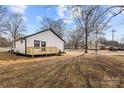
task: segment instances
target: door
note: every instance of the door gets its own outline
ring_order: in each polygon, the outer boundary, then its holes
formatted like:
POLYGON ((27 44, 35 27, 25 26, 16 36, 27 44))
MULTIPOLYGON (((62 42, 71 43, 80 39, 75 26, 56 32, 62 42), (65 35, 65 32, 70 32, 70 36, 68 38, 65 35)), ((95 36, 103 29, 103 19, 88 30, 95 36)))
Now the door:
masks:
POLYGON ((42 41, 41 42, 41 48, 44 53, 46 50, 46 42, 42 41))

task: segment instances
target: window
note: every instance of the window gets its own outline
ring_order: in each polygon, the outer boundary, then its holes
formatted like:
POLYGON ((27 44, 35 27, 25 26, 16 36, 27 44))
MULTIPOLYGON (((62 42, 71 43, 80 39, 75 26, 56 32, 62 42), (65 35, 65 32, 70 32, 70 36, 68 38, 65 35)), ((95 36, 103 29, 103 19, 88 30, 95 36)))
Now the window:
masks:
POLYGON ((21 43, 23 43, 23 40, 21 40, 21 43))
POLYGON ((34 47, 39 48, 40 46, 40 41, 36 40, 34 40, 34 47))
POLYGON ((41 47, 46 47, 46 42, 42 41, 41 42, 41 47))
POLYGON ((44 51, 45 53, 46 49, 46 42, 42 41, 41 42, 42 51, 44 51))

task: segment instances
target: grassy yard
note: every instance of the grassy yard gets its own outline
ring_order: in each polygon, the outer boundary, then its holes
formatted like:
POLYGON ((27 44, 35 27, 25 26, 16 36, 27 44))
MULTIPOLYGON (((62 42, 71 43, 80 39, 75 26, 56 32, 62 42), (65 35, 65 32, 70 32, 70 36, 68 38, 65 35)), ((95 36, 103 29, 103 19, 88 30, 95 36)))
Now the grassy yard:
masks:
POLYGON ((124 56, 107 56, 103 55, 99 56, 91 55, 82 55, 73 57, 70 55, 66 55, 62 56, 55 56, 49 57, 39 58, 39 60, 35 60, 38 58, 34 58, 34 61, 20 62, 11 62, 4 64, 0 64, 0 87, 46 87, 124 87, 124 56))
POLYGON ((4 47, 0 47, 0 61, 5 61, 16 60, 20 59, 18 60, 23 59, 29 59, 29 57, 21 56, 22 55, 19 56, 18 54, 18 56, 14 54, 9 53, 7 52, 11 49, 10 48, 4 47))
POLYGON ((29 57, 27 57, 19 55, 17 56, 16 54, 12 54, 7 52, 0 52, 0 61, 15 60, 22 59, 29 59, 29 57))

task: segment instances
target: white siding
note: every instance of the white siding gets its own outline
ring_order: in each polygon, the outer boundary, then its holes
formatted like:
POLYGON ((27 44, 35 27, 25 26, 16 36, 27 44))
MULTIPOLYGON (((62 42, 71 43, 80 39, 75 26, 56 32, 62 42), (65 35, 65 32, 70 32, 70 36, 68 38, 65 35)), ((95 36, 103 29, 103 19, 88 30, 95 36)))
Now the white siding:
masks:
POLYGON ((21 40, 17 41, 16 42, 16 47, 14 49, 15 52, 18 52, 22 54, 25 54, 25 40, 23 38, 23 43, 21 43, 21 40))
POLYGON ((47 31, 40 33, 26 38, 27 42, 27 47, 34 47, 34 40, 36 40, 45 41, 46 43, 46 47, 56 47, 62 51, 60 52, 64 52, 64 41, 63 41, 54 34, 54 33, 50 31, 47 31))

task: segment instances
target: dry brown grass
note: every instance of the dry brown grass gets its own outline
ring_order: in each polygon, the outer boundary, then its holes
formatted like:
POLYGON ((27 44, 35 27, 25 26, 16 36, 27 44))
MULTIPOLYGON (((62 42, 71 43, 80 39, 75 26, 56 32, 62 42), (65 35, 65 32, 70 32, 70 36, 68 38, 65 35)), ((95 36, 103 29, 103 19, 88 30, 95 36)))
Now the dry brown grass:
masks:
POLYGON ((123 59, 124 56, 106 56, 84 55, 86 56, 82 55, 76 57, 66 56, 68 55, 64 56, 56 56, 45 58, 35 61, 21 62, 17 62, 7 65, 2 64, 0 67, 0 87, 124 87, 124 57, 123 59))
POLYGON ((28 59, 29 57, 19 55, 17 56, 16 54, 12 54, 7 52, 0 52, 0 61, 11 60, 24 59, 28 59))

